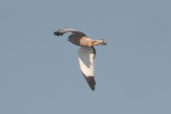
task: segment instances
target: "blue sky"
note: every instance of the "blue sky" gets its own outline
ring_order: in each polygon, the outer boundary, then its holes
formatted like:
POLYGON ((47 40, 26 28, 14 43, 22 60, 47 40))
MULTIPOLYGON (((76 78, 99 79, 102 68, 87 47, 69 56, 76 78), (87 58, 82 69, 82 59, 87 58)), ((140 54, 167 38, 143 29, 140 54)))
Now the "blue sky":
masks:
POLYGON ((133 0, 73 0, 2 0, 0 2, 0 93, 0 114, 69 114, 89 114, 87 113, 102 114, 106 113, 113 114, 171 114, 171 93, 170 89, 171 85, 171 52, 171 14, 170 0, 143 0, 141 1, 133 0), (89 88, 84 78, 81 74, 79 68, 77 54, 79 47, 70 44, 67 40, 68 34, 60 38, 53 35, 53 32, 60 28, 74 28, 84 32, 91 38, 98 39, 103 38, 109 44, 105 47, 96 47, 97 53, 95 71, 96 89, 93 93, 89 88))

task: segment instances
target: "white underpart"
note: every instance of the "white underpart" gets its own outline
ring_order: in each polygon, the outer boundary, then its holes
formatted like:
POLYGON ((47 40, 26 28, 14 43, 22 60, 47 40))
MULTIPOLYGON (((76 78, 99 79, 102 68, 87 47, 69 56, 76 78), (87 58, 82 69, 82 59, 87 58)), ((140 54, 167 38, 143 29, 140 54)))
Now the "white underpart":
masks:
POLYGON ((78 52, 80 68, 82 72, 86 77, 90 76, 94 76, 94 63, 95 55, 94 51, 92 47, 81 47, 78 52))

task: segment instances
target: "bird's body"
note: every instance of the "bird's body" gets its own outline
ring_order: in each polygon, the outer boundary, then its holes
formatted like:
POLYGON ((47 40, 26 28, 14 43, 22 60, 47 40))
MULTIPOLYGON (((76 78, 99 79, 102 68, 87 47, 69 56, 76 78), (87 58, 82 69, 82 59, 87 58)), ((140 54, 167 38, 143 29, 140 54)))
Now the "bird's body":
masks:
POLYGON ((70 42, 76 45, 81 46, 88 46, 88 41, 87 37, 79 35, 80 34, 73 34, 69 36, 68 39, 70 42))
POLYGON ((60 29, 57 31, 53 33, 58 36, 62 35, 61 36, 65 33, 69 32, 73 32, 72 33, 68 38, 69 41, 74 44, 81 47, 79 51, 78 52, 80 68, 82 73, 87 81, 89 85, 92 90, 95 90, 95 86, 96 84, 94 78, 94 64, 96 53, 96 51, 94 47, 92 46, 101 45, 106 45, 105 41, 102 39, 98 40, 94 40, 89 38, 83 33, 74 29, 60 29))

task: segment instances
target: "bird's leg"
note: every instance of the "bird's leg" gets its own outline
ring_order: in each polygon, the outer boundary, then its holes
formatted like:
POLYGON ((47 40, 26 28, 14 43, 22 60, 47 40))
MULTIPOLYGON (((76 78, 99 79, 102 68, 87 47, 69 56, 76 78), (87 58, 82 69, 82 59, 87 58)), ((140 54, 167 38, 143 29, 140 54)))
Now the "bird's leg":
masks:
POLYGON ((96 46, 100 46, 107 45, 107 43, 102 39, 98 39, 100 40, 89 40, 88 43, 88 47, 96 46))
POLYGON ((98 46, 102 45, 100 46, 104 45, 108 45, 107 44, 103 39, 98 39, 100 40, 94 40, 95 42, 94 41, 93 46, 97 46, 100 45, 98 46))

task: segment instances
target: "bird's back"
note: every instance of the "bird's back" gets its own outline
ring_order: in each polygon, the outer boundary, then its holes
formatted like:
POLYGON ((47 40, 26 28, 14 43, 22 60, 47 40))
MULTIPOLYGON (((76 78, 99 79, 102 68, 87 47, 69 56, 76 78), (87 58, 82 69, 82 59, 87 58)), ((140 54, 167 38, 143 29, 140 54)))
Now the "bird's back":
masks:
POLYGON ((83 36, 79 34, 71 34, 68 38, 69 41, 74 44, 80 46, 88 46, 88 40, 86 36, 83 36))

